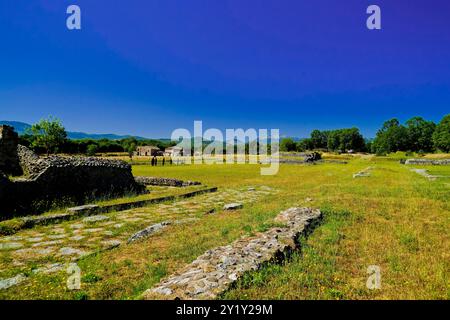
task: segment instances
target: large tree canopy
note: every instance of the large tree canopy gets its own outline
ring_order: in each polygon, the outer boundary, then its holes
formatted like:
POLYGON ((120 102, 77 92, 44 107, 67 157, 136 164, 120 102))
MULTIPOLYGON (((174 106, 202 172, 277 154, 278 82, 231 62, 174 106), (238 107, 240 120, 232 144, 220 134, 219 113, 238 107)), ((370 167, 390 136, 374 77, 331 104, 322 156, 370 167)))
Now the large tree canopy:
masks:
POLYGON ((420 152, 429 152, 433 150, 433 142, 432 137, 436 127, 435 122, 427 121, 420 117, 414 117, 406 121, 406 126, 409 143, 408 149, 411 151, 420 152))
POLYGON ((445 152, 450 152, 450 114, 449 114, 445 116, 444 116, 440 123, 437 126, 433 135, 433 138, 434 146, 438 149, 445 152))
POLYGON ((377 133, 376 137, 372 144, 372 151, 378 154, 385 153, 400 151, 407 151, 409 148, 408 144, 409 140, 408 137, 407 130, 397 119, 393 118, 385 122, 382 127, 377 133))

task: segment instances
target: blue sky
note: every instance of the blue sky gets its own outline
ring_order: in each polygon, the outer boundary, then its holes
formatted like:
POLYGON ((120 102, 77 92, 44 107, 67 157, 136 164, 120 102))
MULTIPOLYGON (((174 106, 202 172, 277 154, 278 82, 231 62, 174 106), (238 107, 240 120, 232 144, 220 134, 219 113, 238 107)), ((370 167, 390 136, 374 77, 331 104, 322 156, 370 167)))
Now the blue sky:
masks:
POLYGON ((173 129, 184 127, 192 130, 193 120, 203 120, 203 128, 279 128, 282 135, 304 137, 314 128, 325 129, 356 126, 367 136, 373 136, 384 120, 394 117, 405 120, 416 114, 438 122, 450 109, 450 2, 443 0, 426 1, 346 0, 251 0, 177 0, 70 0, 2 0, 0 4, 0 120, 14 120, 32 123, 48 115, 60 117, 68 130, 95 133, 131 134, 150 137, 169 137, 173 129), (82 11, 82 31, 70 31, 65 27, 66 9, 69 4, 78 4, 82 11), (371 31, 366 28, 366 9, 369 4, 378 4, 382 10, 382 31, 371 31))

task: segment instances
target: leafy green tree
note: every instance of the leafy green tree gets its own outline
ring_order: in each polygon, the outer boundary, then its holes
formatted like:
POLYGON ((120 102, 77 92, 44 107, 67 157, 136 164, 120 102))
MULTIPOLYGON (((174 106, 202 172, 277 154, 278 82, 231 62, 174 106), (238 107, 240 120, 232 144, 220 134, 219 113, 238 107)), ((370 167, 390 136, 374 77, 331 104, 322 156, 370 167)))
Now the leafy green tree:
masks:
POLYGON ((358 128, 347 128, 345 129, 333 130, 328 133, 327 147, 330 151, 334 151, 345 152, 350 150, 359 151, 365 151, 365 141, 358 128))
POLYGON ((373 151, 378 154, 388 153, 392 152, 401 151, 407 151, 408 147, 408 138, 407 129, 403 126, 400 123, 397 119, 393 118, 385 122, 382 127, 377 133, 376 137, 373 142, 372 147, 373 151))
POLYGON ((293 139, 289 138, 283 138, 280 143, 280 151, 285 152, 295 151, 296 149, 296 144, 293 139))
POLYGON ((314 147, 311 139, 310 138, 306 138, 301 140, 297 143, 297 151, 304 152, 302 151, 312 150, 314 147))
POLYGON ((443 118, 439 124, 438 124, 432 137, 435 148, 445 152, 450 152, 450 114, 446 114, 443 118))
POLYGON ((429 152, 433 150, 433 141, 432 137, 436 127, 435 123, 431 121, 427 121, 420 117, 414 117, 406 121, 406 127, 409 143, 408 149, 415 152, 429 152))
POLYGON ((89 156, 95 156, 95 154, 96 154, 98 150, 98 146, 95 144, 89 144, 87 147, 86 154, 89 156))
POLYGON ((37 123, 32 126, 29 131, 33 137, 32 147, 44 148, 48 156, 52 152, 56 152, 58 148, 62 146, 66 140, 67 134, 60 120, 51 116, 46 119, 42 119, 37 123))
POLYGON ((126 150, 130 158, 131 161, 132 159, 133 155, 136 149, 136 144, 133 142, 129 144, 126 150))
POLYGON ((313 146, 313 148, 327 148, 328 138, 330 132, 328 131, 321 131, 316 129, 311 132, 311 142, 313 146))

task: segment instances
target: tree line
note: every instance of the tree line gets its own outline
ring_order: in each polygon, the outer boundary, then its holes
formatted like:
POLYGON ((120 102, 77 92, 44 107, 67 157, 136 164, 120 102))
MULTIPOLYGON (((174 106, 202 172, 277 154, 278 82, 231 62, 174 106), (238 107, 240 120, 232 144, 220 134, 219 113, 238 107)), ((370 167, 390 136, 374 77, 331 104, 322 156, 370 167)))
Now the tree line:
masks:
POLYGON ((316 130, 312 131, 309 138, 302 139, 296 143, 292 138, 285 138, 280 141, 280 150, 286 152, 293 151, 320 150, 335 152, 368 152, 380 155, 400 151, 423 153, 439 151, 446 152, 450 152, 450 114, 448 114, 437 124, 431 121, 427 121, 421 117, 414 117, 401 124, 399 120, 395 118, 384 122, 382 127, 378 130, 375 139, 367 139, 363 137, 358 128, 350 128, 324 131, 316 130))
MULTIPOLYGON (((335 152, 368 152, 380 155, 400 151, 423 153, 439 151, 444 152, 450 152, 450 113, 437 124, 419 117, 414 117, 401 124, 399 120, 394 118, 384 122, 382 126, 378 131, 374 139, 365 139, 357 127, 332 130, 313 130, 309 137, 296 142, 291 138, 283 138, 280 143, 280 150, 285 152, 294 151, 321 150, 335 152)), ((102 139, 98 140, 88 139, 74 140, 68 139, 66 131, 59 119, 49 117, 33 125, 24 135, 20 136, 20 143, 31 148, 38 153, 58 153, 94 155, 98 153, 112 153, 127 152, 131 157, 137 146, 153 145, 163 150, 167 147, 175 145, 175 142, 147 139, 138 139, 131 137, 119 140, 102 139)), ((247 154, 249 147, 247 142, 245 149, 247 154)))
POLYGON ((40 121, 32 126, 25 134, 20 136, 19 143, 32 149, 39 154, 61 153, 72 154, 84 154, 92 156, 98 153, 119 153, 126 152, 131 156, 138 146, 154 145, 163 150, 167 147, 175 145, 173 142, 150 139, 138 139, 131 137, 118 140, 102 139, 98 140, 90 139, 82 139, 76 140, 68 139, 66 130, 59 119, 51 117, 40 121))

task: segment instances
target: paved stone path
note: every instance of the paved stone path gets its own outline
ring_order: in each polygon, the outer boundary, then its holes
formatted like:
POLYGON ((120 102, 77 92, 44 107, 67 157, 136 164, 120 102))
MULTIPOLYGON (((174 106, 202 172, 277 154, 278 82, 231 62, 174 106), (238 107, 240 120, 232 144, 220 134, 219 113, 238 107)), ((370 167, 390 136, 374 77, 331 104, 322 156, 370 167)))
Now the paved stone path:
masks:
POLYGON ((19 283, 23 281, 23 277, 17 277, 24 272, 34 271, 50 273, 61 269, 54 266, 63 263, 67 263, 96 252, 113 248, 126 243, 129 237, 135 233, 152 225, 166 221, 176 224, 183 223, 192 223, 199 220, 214 208, 216 212, 220 212, 225 204, 236 203, 248 204, 277 191, 264 186, 249 186, 244 188, 234 189, 220 189, 216 192, 185 199, 117 212, 87 217, 48 226, 37 226, 31 229, 22 230, 11 236, 0 236, 0 288, 7 287, 12 283, 19 283))

